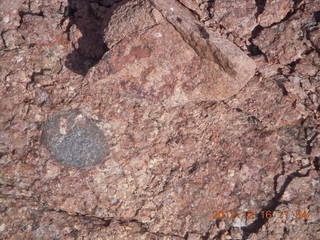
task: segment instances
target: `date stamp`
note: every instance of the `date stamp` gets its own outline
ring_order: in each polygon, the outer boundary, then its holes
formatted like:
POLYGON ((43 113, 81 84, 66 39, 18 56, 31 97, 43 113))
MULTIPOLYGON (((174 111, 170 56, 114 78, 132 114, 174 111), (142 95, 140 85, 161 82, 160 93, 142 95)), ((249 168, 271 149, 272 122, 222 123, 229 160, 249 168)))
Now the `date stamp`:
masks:
POLYGON ((289 217, 289 213, 291 217, 292 216, 297 219, 308 219, 308 210, 304 210, 298 209, 294 211, 280 210, 263 210, 257 213, 256 213, 252 210, 245 211, 227 210, 217 210, 213 212, 213 219, 217 220, 220 219, 234 219, 238 217, 240 218, 244 218, 247 220, 253 219, 257 217, 261 219, 265 219, 278 218, 286 219, 289 217))

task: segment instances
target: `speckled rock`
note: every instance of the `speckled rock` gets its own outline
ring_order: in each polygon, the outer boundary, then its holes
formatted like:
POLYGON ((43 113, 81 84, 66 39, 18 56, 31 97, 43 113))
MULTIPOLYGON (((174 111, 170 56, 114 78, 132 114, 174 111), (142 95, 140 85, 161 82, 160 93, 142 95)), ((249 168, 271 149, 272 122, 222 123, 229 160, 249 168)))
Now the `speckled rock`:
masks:
POLYGON ((70 110, 63 110, 56 114, 44 124, 42 135, 42 140, 52 155, 55 160, 67 166, 76 167, 78 168, 90 166, 97 164, 108 154, 108 146, 106 140, 106 138, 101 130, 91 121, 78 111, 70 110))
POLYGON ((159 240, 198 239, 319 239, 319 170, 320 166, 319 113, 319 56, 317 46, 317 1, 296 1, 286 17, 278 22, 282 15, 272 9, 281 2, 267 2, 263 9, 256 1, 229 2, 221 1, 155 1, 85 1, 37 1, 29 0, 1 4, 0 93, 0 239, 89 239, 159 240), (72 167, 61 163, 71 160, 81 160, 81 154, 91 150, 95 151, 84 159, 89 159, 101 150, 106 152, 93 164, 72 167), (49 141, 52 136, 67 134, 74 133, 71 140, 63 143, 56 153, 68 156, 57 161, 53 150, 58 141, 49 141), (101 137, 92 146, 107 145, 103 148, 87 148, 83 143, 97 135, 101 137), (64 117, 75 125, 62 124, 57 126, 56 116, 64 117), (257 27, 259 16, 264 17, 271 27, 257 27), (61 115, 60 110, 69 110, 61 115))
MULTIPOLYGON (((260 49, 265 54, 269 61, 273 62, 277 62, 281 64, 289 64, 303 58, 308 53, 308 49, 314 48, 314 38, 309 38, 309 33, 316 34, 312 32, 315 30, 312 26, 314 25, 314 12, 304 12, 299 8, 303 9, 304 5, 303 7, 298 8, 297 12, 293 15, 286 21, 261 30, 258 35, 253 41, 260 49)), ((310 3, 314 7, 309 6, 313 11, 320 10, 319 4, 315 1, 310 3)))
POLYGON ((246 0, 241 2, 234 0, 230 1, 218 0, 214 2, 212 9, 212 19, 216 22, 222 25, 227 31, 227 32, 231 32, 237 35, 242 38, 248 37, 253 29, 257 25, 255 16, 257 11, 256 4, 254 0, 246 0))
POLYGON ((289 0, 275 0, 277 1, 271 0, 267 0, 264 6, 261 6, 263 12, 258 17, 258 22, 262 27, 266 27, 270 26, 275 23, 279 23, 282 19, 284 19, 292 8, 293 2, 289 0))

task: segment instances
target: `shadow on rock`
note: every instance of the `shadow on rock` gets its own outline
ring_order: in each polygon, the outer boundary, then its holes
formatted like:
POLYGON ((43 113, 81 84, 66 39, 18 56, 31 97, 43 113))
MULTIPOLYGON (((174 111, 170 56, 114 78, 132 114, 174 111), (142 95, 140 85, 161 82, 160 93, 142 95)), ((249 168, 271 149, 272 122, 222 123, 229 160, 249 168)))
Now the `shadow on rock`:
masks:
POLYGON ((74 46, 74 51, 69 54, 65 62, 66 67, 77 74, 85 75, 91 67, 98 63, 101 58, 108 49, 104 41, 104 31, 110 19, 115 8, 128 1, 125 0, 121 1, 117 0, 68 0, 68 5, 65 9, 64 16, 70 19, 67 29, 69 39, 70 41, 70 29, 74 24, 79 29, 82 35, 78 40, 77 46, 74 46))

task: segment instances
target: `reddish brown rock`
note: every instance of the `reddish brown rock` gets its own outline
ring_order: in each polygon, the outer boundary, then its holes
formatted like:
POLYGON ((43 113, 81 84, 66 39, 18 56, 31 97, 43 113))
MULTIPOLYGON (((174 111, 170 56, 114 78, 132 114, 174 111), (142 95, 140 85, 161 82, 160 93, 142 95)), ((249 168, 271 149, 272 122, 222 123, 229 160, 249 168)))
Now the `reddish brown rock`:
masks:
POLYGON ((277 1, 271 0, 267 0, 264 6, 263 7, 263 12, 258 17, 258 23, 263 27, 267 27, 271 25, 271 24, 278 23, 283 19, 284 19, 289 12, 292 8, 293 2, 289 0, 275 0, 277 1))
POLYGON ((277 62, 284 65, 288 64, 303 58, 308 51, 308 49, 314 48, 314 39, 307 36, 311 32, 313 35, 312 26, 310 30, 310 26, 314 23, 314 14, 311 10, 313 11, 319 8, 319 4, 312 2, 308 5, 308 8, 312 8, 308 11, 296 10, 296 13, 294 15, 290 15, 290 18, 286 21, 261 30, 257 37, 252 42, 257 45, 260 49, 265 54, 269 61, 274 63, 277 62))
POLYGON ((195 0, 197 1, 189 0, 178 0, 181 4, 187 8, 188 8, 197 15, 196 17, 202 22, 204 22, 210 19, 210 15, 211 15, 210 11, 210 7, 212 4, 212 2, 204 0, 195 0))
MULTIPOLYGON (((318 31, 306 24, 309 20, 315 22, 314 14, 319 7, 312 1, 302 1, 293 15, 276 26, 276 31, 265 27, 257 36, 249 34, 256 9, 253 2, 232 3, 218 2, 214 11, 224 11, 219 5, 228 6, 231 16, 241 15, 246 27, 238 29, 238 19, 229 16, 226 31, 248 37, 226 39, 207 25, 198 28, 199 20, 184 7, 176 14, 183 20, 181 26, 168 7, 171 3, 159 1, 158 10, 145 1, 78 1, 75 5, 84 7, 75 14, 74 1, 18 2, 3 5, 3 12, 12 12, 13 25, 6 25, 8 35, 1 32, 10 45, 3 44, 0 58, 0 239, 167 239, 319 239, 319 156, 320 152, 319 129, 319 55, 310 34, 318 31), (108 154, 96 165, 77 168, 63 165, 54 159, 41 139, 44 123, 58 111, 73 108, 102 131, 108 143, 108 154), (262 51, 255 60, 259 65, 254 77, 249 79, 255 70, 255 65, 245 66, 252 61, 234 43, 245 46, 250 37, 253 43, 262 51), (300 28, 306 31, 303 45, 293 35, 298 34, 300 28), (90 42, 90 33, 94 34, 91 40, 99 40, 96 47, 85 48, 90 42), (99 54, 104 44, 112 48, 99 54), (90 56, 97 57, 95 64, 90 60, 90 56), (21 11, 29 13, 20 17, 21 11)), ((198 7, 205 6, 211 11, 213 6, 206 1, 197 1, 198 7)), ((85 122, 77 117, 73 127, 84 127, 85 122)), ((207 16, 199 10, 200 20, 207 16)), ((81 134, 77 140, 81 146, 83 138, 81 134)), ((79 154, 71 151, 72 156, 79 154)))
MULTIPOLYGON (((185 43, 178 33, 169 25, 161 25, 135 35, 123 41, 106 55, 98 66, 93 69, 89 75, 89 81, 100 81, 101 84, 110 86, 105 91, 109 88, 114 94, 119 94, 125 97, 133 97, 139 99, 145 99, 152 102, 161 102, 167 105, 172 105, 183 104, 189 101, 214 100, 224 99, 233 95, 246 83, 247 79, 233 79, 228 74, 224 73, 218 65, 213 62, 200 58, 189 45, 185 43), (172 62, 173 55, 177 61, 172 62), (163 42, 167 44, 163 47, 163 42)), ((247 66, 252 69, 253 66, 247 66)))
POLYGON ((201 2, 201 0, 195 0, 197 1, 189 0, 178 0, 182 5, 197 13, 200 17, 201 13, 199 6, 201 2))
POLYGON ((226 39, 222 38, 211 31, 207 31, 194 17, 190 12, 178 3, 174 1, 169 3, 155 0, 153 2, 156 7, 174 27, 179 32, 186 43, 190 45, 199 57, 214 63, 217 65, 221 72, 227 73, 227 75, 218 77, 212 76, 213 80, 219 81, 218 85, 222 88, 215 90, 221 94, 216 94, 216 99, 220 100, 231 96, 241 89, 253 75, 255 71, 255 62, 249 58, 235 45, 226 39))
POLYGON ((156 24, 156 23, 151 12, 150 4, 146 3, 142 3, 141 1, 128 1, 128 2, 113 10, 112 16, 105 29, 104 40, 109 49, 111 48, 120 41, 131 34, 145 30, 151 27, 156 24))
POLYGON ((257 10, 255 1, 251 0, 239 1, 234 0, 230 1, 219 0, 214 2, 212 13, 213 17, 212 19, 216 22, 221 25, 225 28, 227 32, 233 32, 241 38, 245 38, 250 36, 253 29, 257 25, 255 15, 257 10))

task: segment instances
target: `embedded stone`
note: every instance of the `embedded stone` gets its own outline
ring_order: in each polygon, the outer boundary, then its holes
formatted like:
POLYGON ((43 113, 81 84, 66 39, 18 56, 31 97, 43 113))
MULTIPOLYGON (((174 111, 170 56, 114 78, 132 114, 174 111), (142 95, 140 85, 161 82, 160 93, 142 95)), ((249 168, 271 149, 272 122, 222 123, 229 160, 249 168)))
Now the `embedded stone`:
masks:
POLYGON ((100 163, 108 153, 108 146, 104 134, 96 125, 96 124, 79 112, 75 110, 68 111, 62 111, 56 114, 45 123, 42 135, 42 141, 43 143, 51 153, 54 160, 64 165, 78 168, 90 166, 100 163))

